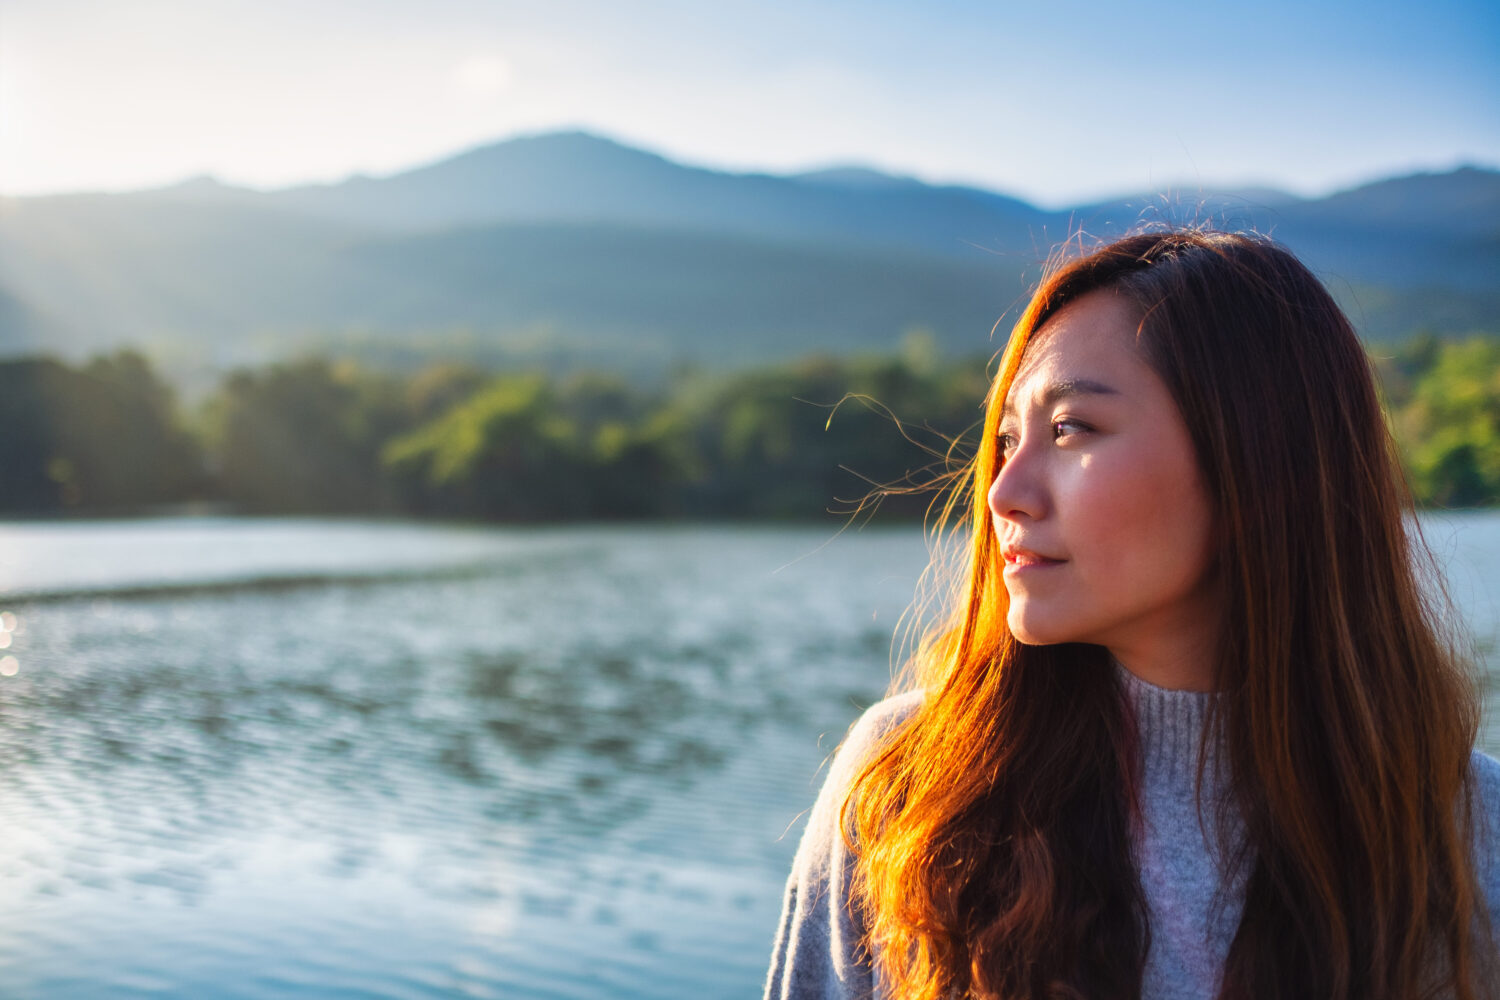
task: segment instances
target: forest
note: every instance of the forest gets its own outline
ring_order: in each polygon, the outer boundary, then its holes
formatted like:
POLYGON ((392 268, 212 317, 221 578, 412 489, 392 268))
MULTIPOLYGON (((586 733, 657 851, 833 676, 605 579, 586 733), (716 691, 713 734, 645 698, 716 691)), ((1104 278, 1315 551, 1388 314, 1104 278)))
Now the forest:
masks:
MULTIPOLYGON (((898 352, 880 356, 818 357, 727 372, 683 369, 656 387, 602 371, 552 375, 441 363, 399 374, 346 360, 312 357, 231 372, 200 403, 187 408, 141 354, 126 350, 73 365, 47 357, 0 362, 0 512, 13 516, 136 514, 201 509, 232 513, 406 516, 520 522, 638 518, 718 518, 919 517, 945 475, 971 454, 991 359, 944 360, 929 339, 913 335, 898 352)), ((1448 509, 1500 503, 1500 334, 1446 340, 1426 333, 1370 349, 1392 429, 1417 504, 1448 509)))

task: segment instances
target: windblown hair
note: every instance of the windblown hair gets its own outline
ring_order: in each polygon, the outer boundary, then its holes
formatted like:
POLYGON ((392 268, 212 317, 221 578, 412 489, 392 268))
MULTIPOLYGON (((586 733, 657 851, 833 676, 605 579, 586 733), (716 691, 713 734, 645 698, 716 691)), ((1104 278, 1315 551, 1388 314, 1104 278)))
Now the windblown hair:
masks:
POLYGON ((1022 645, 1006 627, 1007 599, 986 493, 997 472, 999 413, 1029 341, 1061 307, 1096 289, 1110 288, 1139 307, 1139 348, 1169 389, 1191 433, 1221 539, 1218 560, 1227 606, 1205 746, 1214 732, 1229 776, 1227 796, 1199 810, 1236 859, 1245 886, 1242 915, 1229 951, 1220 994, 1224 1000, 1451 997, 1472 1000, 1493 989, 1493 947, 1472 858, 1469 762, 1480 714, 1470 672, 1413 567, 1426 550, 1404 519, 1411 507, 1365 354, 1350 323, 1315 277, 1288 251, 1259 236, 1190 231, 1130 235, 1063 264, 1046 277, 1013 331, 992 387, 978 451, 946 503, 945 520, 968 520, 967 563, 951 617, 926 644, 913 665, 923 705, 864 766, 844 807, 858 862, 854 890, 889 994, 905 999, 1139 997, 1151 930, 1132 852, 1131 825, 1139 822, 1136 734, 1108 653, 1097 645, 1022 645))

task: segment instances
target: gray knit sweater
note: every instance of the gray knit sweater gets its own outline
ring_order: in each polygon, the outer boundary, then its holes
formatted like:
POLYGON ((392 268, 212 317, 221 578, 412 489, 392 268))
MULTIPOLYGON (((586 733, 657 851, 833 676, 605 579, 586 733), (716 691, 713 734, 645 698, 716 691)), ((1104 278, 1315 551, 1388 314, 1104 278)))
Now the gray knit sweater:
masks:
MULTIPOLYGON (((1149 909, 1151 937, 1143 990, 1145 1000, 1213 997, 1240 914, 1243 886, 1228 881, 1219 906, 1215 906, 1225 867, 1212 838, 1201 829, 1194 791, 1199 739, 1211 694, 1166 690, 1149 684, 1122 670, 1128 700, 1137 720, 1142 743, 1144 832, 1136 847, 1142 887, 1149 909)), ((848 897, 852 860, 838 831, 838 812, 856 767, 881 738, 919 706, 919 693, 893 697, 874 706, 856 723, 837 755, 810 816, 788 881, 766 989, 766 1000, 862 1000, 885 997, 860 946, 864 928, 848 897)), ((1500 763, 1476 751, 1471 762, 1475 778, 1476 860, 1494 928, 1500 924, 1500 763)), ((1211 770, 1205 777, 1205 796, 1217 792, 1211 770)))

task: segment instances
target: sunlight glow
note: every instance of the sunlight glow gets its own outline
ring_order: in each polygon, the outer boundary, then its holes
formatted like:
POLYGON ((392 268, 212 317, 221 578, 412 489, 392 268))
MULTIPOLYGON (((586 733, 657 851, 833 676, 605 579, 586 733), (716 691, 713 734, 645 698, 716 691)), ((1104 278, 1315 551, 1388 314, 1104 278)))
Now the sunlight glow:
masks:
POLYGON ((463 97, 480 98, 490 98, 508 89, 512 79, 512 69, 507 61, 497 55, 484 55, 467 58, 456 67, 451 76, 452 85, 463 97))

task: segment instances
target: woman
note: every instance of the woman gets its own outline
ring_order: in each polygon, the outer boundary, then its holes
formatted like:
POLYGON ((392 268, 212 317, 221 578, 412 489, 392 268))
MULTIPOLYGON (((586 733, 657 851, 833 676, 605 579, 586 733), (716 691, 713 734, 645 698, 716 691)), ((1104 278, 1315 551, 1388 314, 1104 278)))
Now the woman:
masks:
POLYGON ((914 690, 873 707, 847 737, 810 818, 791 877, 766 995, 785 998, 1383 998, 1495 996, 1500 980, 1495 931, 1500 925, 1500 764, 1471 750, 1479 719, 1473 685, 1415 578, 1407 500, 1361 343, 1325 290, 1292 255, 1261 237, 1176 230, 1126 237, 1064 265, 1044 281, 1012 334, 988 403, 981 446, 947 512, 969 502, 968 564, 953 616, 917 657, 914 690))

